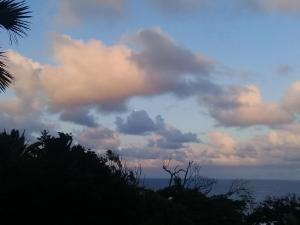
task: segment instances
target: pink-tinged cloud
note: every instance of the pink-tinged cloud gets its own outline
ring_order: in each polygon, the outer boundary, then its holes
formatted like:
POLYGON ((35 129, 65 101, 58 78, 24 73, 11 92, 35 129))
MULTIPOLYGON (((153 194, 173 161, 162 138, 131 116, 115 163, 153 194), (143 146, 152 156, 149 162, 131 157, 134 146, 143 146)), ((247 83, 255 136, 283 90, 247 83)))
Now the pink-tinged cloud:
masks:
POLYGON ((64 108, 81 106, 86 105, 96 105, 122 102, 133 96, 145 95, 151 93, 151 87, 147 84, 144 72, 131 60, 132 50, 125 46, 120 45, 110 46, 105 46, 101 41, 93 40, 86 42, 74 40, 67 36, 56 36, 54 46, 54 57, 57 62, 57 66, 47 66, 43 72, 42 79, 42 84, 47 92, 52 105, 55 107, 60 107, 64 108))
MULTIPOLYGON (((139 50, 134 50, 123 44, 119 44, 108 46, 98 40, 80 41, 64 35, 55 35, 53 43, 53 53, 54 65, 39 65, 28 71, 28 65, 32 67, 33 62, 25 57, 19 56, 22 60, 16 60, 14 56, 9 57, 14 66, 11 71, 16 75, 16 82, 14 90, 23 100, 27 95, 32 94, 28 100, 36 101, 40 104, 38 108, 46 108, 51 112, 61 113, 61 120, 72 121, 81 125, 96 126, 96 123, 90 115, 91 108, 108 112, 125 110, 127 102, 133 97, 154 96, 167 93, 171 93, 181 98, 193 95, 202 91, 206 93, 213 92, 220 87, 211 82, 210 74, 214 71, 215 63, 207 57, 193 52, 177 43, 167 34, 158 28, 152 28, 139 31, 126 37, 130 44, 137 43, 139 50), (25 79, 26 75, 22 76, 23 70, 28 72, 29 79, 25 79), (39 101, 35 92, 39 92, 38 96, 43 96, 43 101, 39 101), (22 90, 26 88, 30 90, 22 90)), ((29 106, 28 101, 24 106, 29 106)))
POLYGON ((237 126, 239 127, 257 125, 274 125, 291 123, 294 119, 294 115, 283 107, 280 101, 276 102, 264 102, 259 89, 255 86, 251 85, 250 86, 240 87, 233 87, 225 89, 221 95, 212 95, 201 97, 200 102, 206 104, 208 107, 210 114, 217 120, 220 125, 229 126, 237 126))
MULTIPOLYGON (((242 141, 224 132, 209 132, 207 141, 203 140, 200 144, 196 135, 191 133, 183 133, 170 125, 166 126, 162 119, 158 118, 154 124, 158 128, 148 127, 142 129, 142 133, 150 131, 154 134, 151 140, 159 143, 151 146, 122 146, 117 132, 100 126, 92 128, 87 128, 77 134, 77 140, 94 149, 105 149, 110 148, 117 149, 130 159, 130 163, 142 162, 151 167, 161 165, 162 160, 172 155, 176 162, 184 162, 192 159, 205 165, 209 164, 220 165, 299 165, 300 159, 300 127, 298 123, 283 126, 252 138, 242 141), (162 138, 172 143, 185 143, 184 148, 164 148, 165 144, 160 146, 162 138)), ((10 51, 8 55, 8 66, 15 76, 16 80, 12 87, 13 94, 6 96, 0 96, 0 122, 2 128, 26 128, 30 130, 39 131, 46 127, 42 122, 42 115, 49 102, 44 100, 52 97, 44 88, 44 77, 47 71, 56 67, 46 65, 42 65, 14 52, 10 51)), ((221 111, 234 110, 239 123, 245 123, 239 113, 248 113, 238 109, 242 107, 255 113, 250 115, 251 121, 257 122, 257 113, 266 114, 271 117, 278 116, 278 110, 267 111, 270 103, 264 102, 258 88, 254 86, 248 86, 230 89, 223 96, 219 96, 219 101, 214 97, 209 99, 210 106, 221 111), (250 110, 257 107, 261 110, 250 110)), ((290 114, 299 112, 297 100, 300 90, 298 81, 289 87, 283 98, 276 103, 271 103, 290 114)), ((65 114, 68 119, 73 118, 81 123, 85 120, 80 111, 73 114, 65 114)), ((126 126, 130 126, 130 121, 126 120, 126 126)), ((141 116, 142 120, 148 116, 141 116)), ((92 126, 96 126, 91 120, 92 126)))
POLYGON ((300 96, 300 81, 295 81, 287 90, 284 96, 283 95, 282 103, 285 108, 291 112, 293 112, 297 114, 300 114, 300 104, 299 100, 300 96))
POLYGON ((44 101, 45 97, 41 89, 40 80, 40 73, 43 69, 43 66, 37 62, 35 62, 17 53, 9 50, 6 54, 7 58, 7 64, 9 71, 13 74, 15 78, 11 88, 12 93, 8 96, 4 95, 0 95, 0 123, 1 129, 12 129, 14 128, 25 129, 30 132, 30 131, 38 129, 38 131, 42 130, 41 125, 42 123, 37 120, 41 117, 44 107, 44 101))
POLYGON ((114 150, 119 148, 120 144, 118 133, 108 128, 102 127, 100 126, 96 128, 87 128, 83 130, 76 134, 76 138, 79 142, 81 144, 93 150, 106 150, 110 149, 114 150))
POLYGON ((126 103, 133 97, 156 96, 161 94, 170 93, 178 97, 198 96, 201 104, 206 106, 211 116, 216 119, 219 125, 244 127, 255 125, 274 125, 292 123, 300 108, 297 104, 298 88, 297 82, 289 88, 283 99, 277 102, 270 102, 264 101, 259 89, 255 86, 235 87, 221 87, 213 83, 211 75, 215 70, 216 63, 207 57, 193 52, 179 44, 159 28, 142 29, 122 39, 136 45, 135 51, 124 44, 108 46, 98 40, 83 41, 75 40, 68 36, 57 35, 54 40, 53 49, 53 57, 56 61, 55 65, 41 65, 15 53, 11 53, 10 59, 13 66, 12 71, 16 76, 16 83, 14 87, 16 98, 2 101, 2 108, 7 111, 31 112, 35 107, 40 114, 41 109, 47 108, 51 112, 60 113, 62 120, 70 121, 85 126, 96 127, 97 123, 91 115, 91 109, 111 111, 126 109, 126 103))
POLYGON ((219 152, 226 155, 231 155, 236 153, 238 144, 237 140, 236 140, 230 135, 224 132, 215 131, 213 132, 209 132, 207 136, 208 136, 210 144, 219 152))
POLYGON ((193 145, 186 151, 187 159, 191 158, 203 165, 242 166, 268 166, 275 165, 298 166, 300 161, 300 128, 299 124, 294 124, 292 125, 288 125, 275 129, 269 131, 264 134, 257 135, 244 140, 239 140, 228 133, 216 131, 210 132, 207 135, 207 141, 193 145))
POLYGON ((67 109, 85 106, 97 107, 112 110, 124 105, 131 97, 140 96, 152 96, 167 93, 172 93, 178 96, 190 96, 203 89, 203 85, 208 89, 212 89, 216 87, 209 81, 209 76, 214 69, 215 63, 206 57, 191 51, 178 44, 159 28, 141 30, 127 39, 134 40, 141 47, 140 51, 135 51, 124 45, 119 45, 107 46, 100 41, 96 40, 91 40, 86 42, 73 39, 67 36, 56 36, 54 43, 54 57, 57 63, 55 66, 46 66, 42 73, 41 78, 42 84, 48 95, 52 109, 58 110, 62 108, 67 109))

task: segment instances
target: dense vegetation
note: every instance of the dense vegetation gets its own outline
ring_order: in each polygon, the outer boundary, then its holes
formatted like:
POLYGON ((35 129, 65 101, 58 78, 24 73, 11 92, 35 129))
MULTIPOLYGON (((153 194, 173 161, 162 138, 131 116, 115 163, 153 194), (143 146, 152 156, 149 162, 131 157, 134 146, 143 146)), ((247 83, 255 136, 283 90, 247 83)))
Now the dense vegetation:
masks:
POLYGON ((230 199, 229 195, 222 195, 209 197, 198 188, 186 187, 178 180, 165 189, 155 192, 139 186, 137 176, 135 172, 124 167, 119 157, 111 151, 107 151, 105 155, 99 155, 79 145, 72 144, 72 136, 64 133, 59 133, 58 137, 53 137, 44 131, 34 144, 27 144, 24 135, 15 130, 10 133, 4 132, 0 133, 0 224, 6 225, 15 224, 105 224, 156 225, 224 225, 259 224, 263 221, 267 224, 299 224, 300 214, 300 200, 295 197, 289 197, 282 199, 268 199, 250 212, 248 198, 230 199))

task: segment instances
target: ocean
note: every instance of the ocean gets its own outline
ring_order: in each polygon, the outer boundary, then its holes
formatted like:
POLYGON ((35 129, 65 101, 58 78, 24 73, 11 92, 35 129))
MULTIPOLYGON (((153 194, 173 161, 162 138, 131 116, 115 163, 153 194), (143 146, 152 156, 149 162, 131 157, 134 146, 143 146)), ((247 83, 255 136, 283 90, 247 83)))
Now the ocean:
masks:
MULTIPOLYGON (((253 194, 253 196, 258 203, 264 199, 269 196, 274 196, 278 197, 287 195, 288 194, 296 194, 300 196, 300 181, 282 180, 243 180, 246 184, 249 189, 253 194)), ((155 190, 158 190, 167 186, 168 184, 168 179, 145 179, 143 182, 145 187, 155 190)), ((210 194, 222 194, 226 193, 229 189, 231 184, 234 180, 228 180, 218 180, 210 194)))

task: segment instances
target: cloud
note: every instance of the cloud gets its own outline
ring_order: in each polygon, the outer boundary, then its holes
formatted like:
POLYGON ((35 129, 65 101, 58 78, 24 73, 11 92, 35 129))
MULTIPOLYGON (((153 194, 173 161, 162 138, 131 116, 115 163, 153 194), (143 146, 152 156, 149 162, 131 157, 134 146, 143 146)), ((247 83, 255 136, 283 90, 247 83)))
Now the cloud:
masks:
POLYGON ((94 150, 105 150, 110 149, 115 150, 113 149, 118 149, 120 145, 120 141, 117 133, 111 129, 99 126, 100 127, 94 128, 87 128, 83 130, 76 134, 76 138, 79 142, 81 144, 88 147, 93 149, 94 150))
POLYGON ((159 28, 153 28, 151 29, 143 29, 133 34, 125 36, 123 39, 129 43, 137 47, 142 50, 133 53, 132 58, 139 66, 139 67, 144 69, 148 75, 147 80, 151 85, 153 90, 154 90, 158 93, 162 93, 168 91, 180 96, 184 92, 188 93, 188 90, 194 91, 193 86, 201 86, 202 83, 209 84, 208 80, 211 73, 215 70, 216 64, 213 60, 199 53, 195 53, 177 43, 167 34, 159 28))
POLYGON ((143 168, 147 169, 152 167, 161 168, 163 164, 163 161, 172 158, 172 162, 175 164, 179 165, 185 162, 186 162, 187 158, 185 151, 177 151, 152 147, 138 146, 130 146, 132 147, 122 148, 116 152, 118 153, 118 154, 126 159, 127 165, 133 167, 138 165, 142 165, 144 167, 143 168))
POLYGON ((289 13, 295 13, 300 11, 300 2, 297 0, 267 0, 263 1, 259 0, 255 0, 257 4, 260 4, 260 7, 265 10, 268 11, 275 11, 289 13))
POLYGON ((283 97, 282 102, 283 106, 292 113, 295 113, 300 114, 300 104, 299 100, 300 92, 300 81, 295 81, 288 89, 283 97))
POLYGON ((41 118, 44 106, 44 97, 41 89, 40 88, 40 79, 39 75, 44 66, 27 58, 11 50, 6 53, 7 59, 7 65, 10 72, 14 75, 15 79, 11 87, 11 94, 7 95, 0 95, 0 129, 12 129, 17 128, 27 130, 28 134, 35 130, 39 131, 46 128, 44 124, 39 119, 41 118))
MULTIPOLYGON (((300 127, 298 123, 286 124, 271 130, 265 134, 241 141, 226 133, 215 131, 208 133, 207 140, 199 139, 196 134, 189 132, 184 132, 169 124, 168 125, 160 115, 153 119, 144 111, 135 111, 116 125, 119 132, 145 136, 146 142, 144 146, 123 146, 117 132, 113 130, 98 125, 90 113, 89 108, 81 107, 86 104, 80 103, 78 109, 83 109, 78 111, 76 107, 70 106, 61 110, 61 119, 73 121, 79 124, 90 126, 76 133, 76 140, 89 147, 100 150, 111 148, 121 152, 133 162, 143 162, 143 165, 154 166, 160 166, 163 158, 167 158, 171 155, 178 162, 183 162, 193 159, 205 165, 275 165, 298 166, 300 159, 299 151, 300 147, 300 127)), ((0 123, 2 128, 26 128, 29 132, 41 130, 52 126, 43 121, 45 112, 49 105, 53 104, 51 97, 45 89, 44 78, 50 70, 56 66, 42 65, 10 50, 7 55, 9 68, 15 76, 16 80, 12 87, 12 93, 0 96, 0 123)), ((211 112, 222 124, 244 126, 258 123, 270 125, 279 120, 282 110, 289 115, 299 114, 300 107, 298 101, 300 86, 299 81, 295 81, 288 89, 281 100, 276 103, 263 101, 261 94, 258 88, 254 86, 224 88, 221 92, 214 96, 210 93, 206 96, 202 96, 211 112), (266 114, 268 118, 260 114, 266 114)), ((101 105, 101 102, 97 103, 94 105, 101 105)), ((65 84, 59 87, 64 88, 65 84)))
POLYGON ((153 96, 166 93, 172 93, 177 96, 182 97, 190 96, 201 91, 213 91, 219 88, 211 82, 209 76, 214 69, 215 63, 211 60, 199 54, 194 53, 179 45, 160 29, 155 28, 142 30, 126 38, 135 43, 141 47, 141 51, 135 51, 124 45, 119 45, 107 46, 100 41, 96 40, 85 41, 75 40, 68 36, 56 36, 54 43, 54 57, 57 63, 53 66, 47 65, 42 72, 41 79, 42 84, 49 98, 49 104, 52 110, 71 109, 82 107, 93 107, 106 112, 119 110, 126 110, 126 102, 131 98, 137 96, 153 96))
POLYGON ((152 1, 150 0, 158 9, 164 12, 171 13, 180 13, 185 12, 183 13, 188 13, 204 8, 208 7, 211 1, 207 0, 156 0, 152 1))
POLYGON ((90 110, 85 108, 78 108, 80 109, 70 110, 66 110, 61 113, 60 118, 61 120, 66 121, 73 122, 77 124, 86 126, 91 127, 97 127, 98 125, 93 116, 92 114, 91 116, 90 110))
POLYGON ((105 19, 106 20, 114 20, 123 18, 126 15, 128 6, 128 0, 59 0, 58 5, 58 13, 57 17, 58 21, 64 24, 77 24, 85 20, 92 21, 105 19))
POLYGON ((300 140, 299 142, 300 133, 299 124, 295 124, 291 125, 286 125, 280 128, 269 131, 267 134, 258 136, 248 141, 241 146, 241 149, 251 145, 252 150, 258 152, 256 157, 259 164, 264 165, 299 165, 300 159, 300 154, 299 150, 300 146, 300 140))
POLYGON ((157 126, 154 121, 150 118, 147 112, 143 110, 139 111, 133 111, 127 118, 125 122, 124 122, 123 118, 117 117, 115 123, 119 132, 127 134, 138 135, 145 135, 151 133, 149 132, 154 132, 157 130, 157 126))
POLYGON ((216 132, 212 132, 208 133, 208 137, 212 146, 214 146, 218 152, 220 152, 223 154, 227 155, 231 155, 236 153, 237 149, 238 142, 231 136, 228 134, 224 132, 222 132, 214 131, 216 132))
POLYGON ((193 160, 198 163, 202 165, 206 165, 239 166, 247 166, 251 165, 252 166, 257 164, 256 152, 246 150, 241 148, 241 143, 231 135, 225 132, 216 131, 212 131, 207 133, 206 141, 204 141, 198 144, 191 145, 190 148, 186 151, 186 155, 187 155, 186 159, 193 160))
POLYGON ((117 130, 122 133, 132 135, 132 134, 137 135, 147 135, 154 134, 149 140, 148 147, 156 147, 162 149, 182 149, 187 147, 186 144, 192 143, 196 143, 200 142, 196 134, 190 132, 184 133, 178 129, 170 125, 165 123, 164 119, 160 116, 156 117, 155 121, 151 119, 146 111, 143 110, 139 111, 134 111, 127 117, 126 122, 118 116, 116 120, 117 130))
POLYGON ((67 36, 56 36, 54 44, 54 57, 57 62, 58 66, 48 66, 43 72, 43 76, 42 83, 47 92, 53 107, 64 108, 69 108, 81 106, 98 105, 112 105, 112 103, 118 104, 133 96, 143 95, 150 91, 145 82, 145 75, 141 69, 130 59, 132 52, 128 47, 120 45, 110 46, 105 46, 101 41, 93 40, 86 42, 74 40, 67 36))
POLYGON ((288 111, 282 106, 281 102, 264 102, 261 95, 260 91, 256 86, 250 85, 251 86, 239 87, 232 87, 225 89, 223 93, 219 95, 209 95, 200 97, 200 103, 204 104, 207 106, 210 113, 218 122, 220 125, 227 126, 237 126, 239 127, 257 125, 273 125, 284 124, 292 122, 294 118, 293 114, 288 111))
POLYGON ((137 160, 155 160, 159 159, 161 160, 168 157, 169 156, 165 156, 169 153, 165 152, 163 152, 159 149, 155 148, 151 148, 143 146, 133 146, 129 147, 121 148, 118 152, 122 157, 126 157, 126 159, 137 160))
POLYGON ((197 134, 191 132, 185 133, 182 132, 176 128, 170 126, 165 128, 157 132, 158 136, 149 140, 148 146, 150 147, 154 147, 154 146, 158 147, 162 149, 181 149, 188 148, 186 144, 193 143, 197 143, 201 141, 198 139, 197 134))
MULTIPOLYGON (((162 94, 171 93, 183 99, 201 92, 207 93, 216 91, 220 88, 210 81, 210 75, 216 66, 214 61, 200 54, 192 52, 174 41, 170 36, 158 28, 141 30, 126 37, 130 45, 136 43, 139 47, 134 50, 123 44, 118 44, 109 46, 98 40, 80 41, 65 35, 54 35, 53 42, 53 65, 46 64, 42 65, 16 53, 10 53, 13 66, 13 72, 20 75, 23 71, 28 74, 17 76, 14 91, 17 97, 12 101, 2 103, 2 108, 23 107, 35 107, 40 114, 46 111, 50 114, 59 113, 62 120, 74 122, 78 124, 92 127, 96 125, 89 112, 93 110, 109 113, 119 111, 126 111, 128 101, 134 97, 156 96, 162 94)), ((13 110, 20 111, 32 113, 30 109, 26 110, 13 110)))
MULTIPOLYGON (((56 62, 54 65, 42 65, 16 53, 11 53, 12 67, 16 74, 27 73, 17 78, 14 90, 16 97, 8 100, 4 99, 0 104, 6 113, 14 111, 23 112, 23 116, 28 113, 37 117, 46 112, 51 113, 59 113, 62 120, 69 121, 85 126, 96 127, 97 125, 90 113, 91 109, 107 113, 118 111, 126 111, 128 101, 134 97, 154 96, 169 93, 181 98, 192 96, 198 96, 201 105, 206 106, 211 116, 216 119, 219 125, 243 127, 255 125, 265 125, 269 126, 293 122, 296 114, 300 111, 297 101, 297 82, 289 88, 283 99, 277 102, 268 102, 264 101, 259 89, 255 86, 233 87, 222 87, 212 82, 212 75, 217 65, 214 61, 205 56, 193 52, 177 43, 159 28, 141 30, 124 38, 129 44, 136 44, 136 48, 132 49, 123 44, 108 46, 98 40, 80 41, 64 35, 55 35, 53 55, 56 62)), ((126 122, 119 120, 119 129, 129 133, 140 132, 146 134, 156 128, 150 123, 141 124, 137 117, 136 126, 140 126, 141 132, 133 126, 129 127, 133 130, 129 132, 126 122)), ((159 145, 163 146, 165 142, 161 140, 159 145)), ((151 121, 155 124, 158 121, 151 121)))
POLYGON ((228 1, 208 0, 154 0, 155 5, 160 11, 164 13, 171 14, 185 13, 190 15, 193 12, 198 12, 206 10, 206 11, 213 12, 227 11, 231 13, 239 13, 245 10, 254 12, 271 13, 277 12, 291 14, 298 13, 300 10, 300 4, 298 0, 243 0, 245 1, 237 0, 226 0, 228 1))
POLYGON ((285 125, 265 132, 264 134, 256 135, 243 140, 239 140, 228 133, 217 131, 208 132, 207 137, 203 142, 193 145, 186 151, 187 159, 191 158, 204 165, 238 166, 248 166, 252 167, 271 166, 283 167, 294 166, 299 168, 300 156, 300 123, 295 123, 293 124, 285 125))
POLYGON ((278 67, 276 72, 280 75, 283 76, 285 76, 289 75, 294 72, 294 68, 290 65, 286 64, 280 64, 282 65, 278 65, 280 66, 278 67))

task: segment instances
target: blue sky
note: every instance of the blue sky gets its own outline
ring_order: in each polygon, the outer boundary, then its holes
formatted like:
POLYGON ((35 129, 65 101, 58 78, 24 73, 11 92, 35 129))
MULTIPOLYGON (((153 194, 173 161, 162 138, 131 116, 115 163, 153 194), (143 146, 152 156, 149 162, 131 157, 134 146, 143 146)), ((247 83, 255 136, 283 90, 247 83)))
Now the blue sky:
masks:
POLYGON ((42 3, 34 0, 27 0, 32 11, 31 28, 27 37, 10 46, 6 32, 1 33, 2 48, 7 50, 9 68, 15 76, 15 82, 0 98, 0 123, 3 129, 19 128, 26 129, 29 136, 43 130, 72 132, 75 139, 97 151, 110 148, 121 154, 131 167, 141 163, 147 176, 164 176, 160 169, 163 161, 172 156, 174 164, 184 165, 191 159, 203 166, 206 174, 222 178, 227 177, 288 179, 299 179, 299 173, 293 172, 300 169, 300 125, 298 121, 300 106, 297 100, 300 95, 299 69, 300 47, 300 4, 293 0, 250 0, 246 1, 166 0, 49 0, 42 3))

